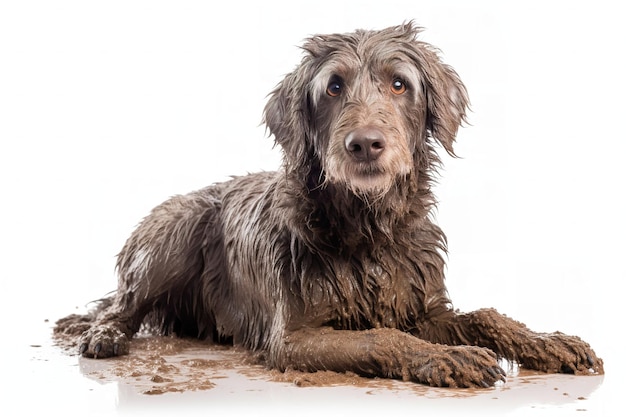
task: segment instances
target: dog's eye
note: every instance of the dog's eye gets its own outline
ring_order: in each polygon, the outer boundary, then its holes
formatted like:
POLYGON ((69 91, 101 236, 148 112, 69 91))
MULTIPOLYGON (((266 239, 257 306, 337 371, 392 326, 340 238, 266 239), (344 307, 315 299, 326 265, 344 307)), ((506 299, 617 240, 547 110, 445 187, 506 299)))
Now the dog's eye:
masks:
POLYGON ((342 90, 342 86, 340 82, 334 81, 333 81, 329 83, 329 84, 326 91, 328 95, 332 97, 336 97, 340 95, 342 90))
POLYGON ((398 79, 394 79, 391 85, 391 92, 397 95, 400 95, 406 92, 407 87, 405 83, 402 80, 398 79))

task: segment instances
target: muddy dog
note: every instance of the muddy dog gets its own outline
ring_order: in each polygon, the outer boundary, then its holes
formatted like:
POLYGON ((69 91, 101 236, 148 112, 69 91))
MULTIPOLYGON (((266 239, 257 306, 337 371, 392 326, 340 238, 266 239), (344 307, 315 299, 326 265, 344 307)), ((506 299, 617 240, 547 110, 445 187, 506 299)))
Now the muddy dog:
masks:
POLYGON ((146 322, 161 333, 225 341, 261 353, 269 367, 280 369, 350 371, 363 375, 404 379, 435 386, 460 387, 488 387, 505 378, 498 361, 502 357, 538 371, 582 374, 603 373, 603 362, 582 339, 560 333, 538 333, 490 308, 463 314, 453 309, 444 284, 445 237, 430 215, 435 203, 431 189, 438 165, 437 143, 452 155, 456 132, 464 120, 468 103, 467 91, 454 70, 441 62, 437 50, 417 37, 421 29, 410 23, 378 31, 358 30, 353 33, 312 36, 303 44, 303 61, 272 91, 264 111, 264 122, 284 154, 281 170, 239 177, 181 196, 176 196, 156 207, 136 228, 118 256, 119 285, 115 295, 105 299, 88 316, 59 321, 58 330, 81 323, 79 350, 84 357, 103 358, 129 353, 129 340, 146 322))

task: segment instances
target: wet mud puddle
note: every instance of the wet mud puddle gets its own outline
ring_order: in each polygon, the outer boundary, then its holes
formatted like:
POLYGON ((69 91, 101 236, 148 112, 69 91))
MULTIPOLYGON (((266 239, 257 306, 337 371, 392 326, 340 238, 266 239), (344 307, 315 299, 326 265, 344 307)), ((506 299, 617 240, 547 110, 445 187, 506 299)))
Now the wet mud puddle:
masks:
POLYGON ((260 381, 298 387, 354 387, 367 394, 387 393, 391 392, 427 398, 457 398, 482 397, 490 400, 512 398, 516 402, 534 402, 555 404, 573 402, 584 402, 602 381, 597 377, 578 377, 570 375, 549 375, 520 369, 505 362, 502 367, 507 371, 507 381, 489 389, 464 389, 434 388, 414 383, 380 378, 366 378, 350 373, 339 373, 328 371, 307 373, 290 370, 283 372, 269 370, 247 351, 227 346, 217 345, 193 339, 157 336, 140 336, 132 339, 130 354, 122 357, 96 360, 78 357, 75 347, 59 345, 78 360, 81 373, 88 378, 104 382, 116 382, 130 386, 138 393, 148 395, 158 395, 196 391, 209 391, 229 379, 242 377, 249 381, 260 381))

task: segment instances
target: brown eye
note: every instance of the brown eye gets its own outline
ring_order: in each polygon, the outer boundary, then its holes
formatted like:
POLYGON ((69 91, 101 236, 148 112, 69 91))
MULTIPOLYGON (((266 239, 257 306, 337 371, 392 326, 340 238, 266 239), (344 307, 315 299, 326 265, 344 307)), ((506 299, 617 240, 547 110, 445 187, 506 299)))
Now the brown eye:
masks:
POLYGON ((329 96, 333 97, 337 97, 341 94, 342 88, 342 84, 336 81, 332 81, 328 86, 326 91, 329 96))
POLYGON ((407 88, 405 83, 402 80, 398 79, 394 79, 391 85, 391 90, 393 94, 400 95, 404 93, 405 93, 407 88))

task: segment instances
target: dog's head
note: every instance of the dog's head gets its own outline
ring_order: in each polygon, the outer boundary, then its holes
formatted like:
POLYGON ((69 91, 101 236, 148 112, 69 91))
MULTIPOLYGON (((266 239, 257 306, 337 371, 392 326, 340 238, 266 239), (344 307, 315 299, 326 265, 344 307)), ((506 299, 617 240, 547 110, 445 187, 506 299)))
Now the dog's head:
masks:
POLYGON ((283 148, 287 169, 307 172, 314 186, 332 184, 346 187, 356 194, 370 197, 384 195, 399 179, 413 178, 430 169, 433 162, 432 138, 439 142, 450 154, 454 155, 453 145, 456 133, 465 116, 468 100, 465 88, 454 70, 441 62, 434 47, 415 39, 421 30, 409 23, 379 31, 358 31, 348 34, 313 36, 304 45, 305 55, 300 65, 281 82, 271 94, 264 113, 264 121, 278 144, 283 148))

